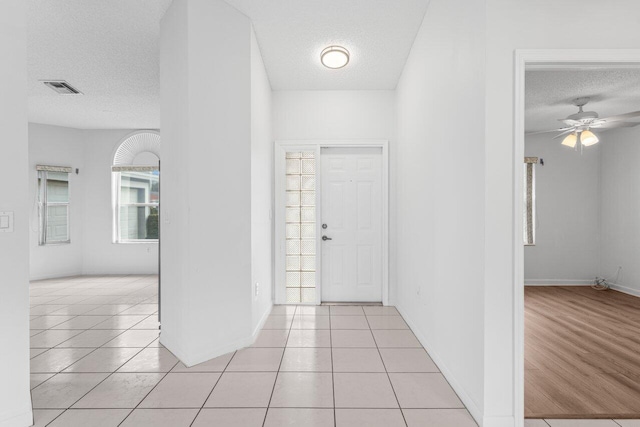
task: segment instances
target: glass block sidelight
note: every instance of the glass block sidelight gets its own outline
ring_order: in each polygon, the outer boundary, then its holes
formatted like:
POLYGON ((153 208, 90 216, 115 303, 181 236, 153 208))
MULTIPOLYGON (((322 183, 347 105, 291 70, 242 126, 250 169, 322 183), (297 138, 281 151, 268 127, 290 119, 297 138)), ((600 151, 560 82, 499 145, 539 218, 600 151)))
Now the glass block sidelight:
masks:
POLYGON ((286 226, 285 231, 287 240, 288 239, 299 239, 301 236, 301 225, 299 224, 291 223, 287 223, 286 226))
POLYGON ((299 302, 306 303, 311 303, 315 302, 316 296, 316 292, 315 288, 305 288, 301 289, 301 301, 299 302))
POLYGON ((285 199, 286 269, 286 303, 314 303, 316 299, 316 200, 315 178, 316 166, 315 152, 286 152, 286 195, 285 199))
POLYGON ((291 288, 296 288, 301 286, 301 274, 304 274, 299 272, 295 272, 291 271, 293 272, 286 272, 286 282, 288 287, 291 288))
POLYGON ((299 278, 301 286, 301 287, 310 288, 315 288, 315 272, 301 272, 303 273, 299 273, 299 278))
POLYGON ((286 288, 286 297, 287 303, 297 303, 301 302, 302 298, 301 297, 301 293, 302 289, 298 287, 294 288, 288 288, 290 287, 286 288))
POLYGON ((301 241, 297 239, 291 239, 286 241, 286 254, 289 255, 300 255, 301 253, 301 241))
POLYGON ((315 223, 311 224, 302 224, 298 225, 298 232, 300 233, 300 237, 304 239, 315 239, 316 232, 315 227, 315 223))

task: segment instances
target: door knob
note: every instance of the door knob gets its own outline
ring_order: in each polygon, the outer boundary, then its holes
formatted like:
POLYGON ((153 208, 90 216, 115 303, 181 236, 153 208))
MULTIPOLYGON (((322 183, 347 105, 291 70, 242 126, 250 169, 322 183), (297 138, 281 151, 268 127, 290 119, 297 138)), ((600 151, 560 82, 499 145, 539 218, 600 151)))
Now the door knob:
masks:
POLYGON ((322 240, 324 241, 331 240, 333 239, 326 236, 322 236, 322 240))

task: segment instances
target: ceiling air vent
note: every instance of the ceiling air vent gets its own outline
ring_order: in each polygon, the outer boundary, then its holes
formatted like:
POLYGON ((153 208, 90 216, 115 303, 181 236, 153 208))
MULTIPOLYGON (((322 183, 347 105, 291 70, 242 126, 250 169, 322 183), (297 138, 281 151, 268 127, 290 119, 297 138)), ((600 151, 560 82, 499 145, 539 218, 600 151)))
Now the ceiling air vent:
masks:
POLYGON ((63 80, 56 80, 52 81, 43 81, 44 84, 60 94, 69 95, 74 95, 79 94, 81 95, 82 93, 70 85, 70 84, 63 80))

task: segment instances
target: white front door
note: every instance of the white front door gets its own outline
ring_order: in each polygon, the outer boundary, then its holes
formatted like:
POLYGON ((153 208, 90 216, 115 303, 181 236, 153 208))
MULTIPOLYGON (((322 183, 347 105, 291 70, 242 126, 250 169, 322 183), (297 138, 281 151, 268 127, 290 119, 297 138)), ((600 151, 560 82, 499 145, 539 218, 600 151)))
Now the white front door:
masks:
POLYGON ((322 302, 382 302, 382 148, 322 148, 321 153, 321 179, 322 269, 322 302))

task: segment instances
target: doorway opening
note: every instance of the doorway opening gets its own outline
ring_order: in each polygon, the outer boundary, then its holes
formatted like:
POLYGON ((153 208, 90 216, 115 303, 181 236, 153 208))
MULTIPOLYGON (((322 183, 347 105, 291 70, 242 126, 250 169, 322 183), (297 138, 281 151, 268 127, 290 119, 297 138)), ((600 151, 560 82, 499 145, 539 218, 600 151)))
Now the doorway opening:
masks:
POLYGON ((276 235, 275 240, 276 263, 275 302, 279 304, 361 303, 388 303, 388 164, 387 141, 276 141, 275 156, 276 235))
POLYGON ((622 280, 617 266, 636 249, 625 245, 616 230, 622 223, 632 224, 618 216, 626 213, 616 207, 622 200, 622 190, 634 181, 628 177, 615 185, 618 176, 636 169, 622 164, 633 157, 632 153, 622 154, 626 140, 634 140, 632 133, 640 132, 640 113, 640 97, 632 101, 634 84, 624 87, 622 81, 640 70, 640 51, 578 51, 568 50, 517 51, 516 62, 514 177, 514 307, 515 319, 516 412, 520 426, 523 418, 640 419, 636 373, 633 366, 639 366, 632 349, 637 336, 631 329, 640 313, 635 287, 640 285, 630 274, 622 280), (567 113, 554 118, 547 130, 539 120, 560 108, 567 108, 567 113), (557 83, 565 92, 552 89, 554 96, 565 95, 565 99, 544 99, 544 90, 534 93, 537 87, 550 89, 557 83), (597 281, 610 287, 611 291, 603 292, 590 288, 597 281), (624 100, 638 103, 632 109, 624 100), (547 107, 536 110, 537 105, 547 102, 547 107), (591 85, 579 83, 583 76, 591 85))

